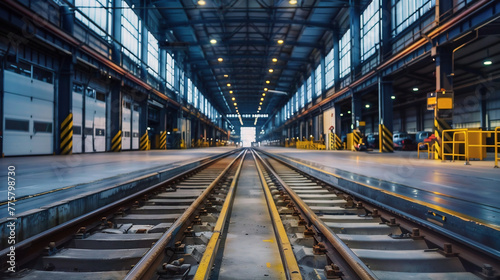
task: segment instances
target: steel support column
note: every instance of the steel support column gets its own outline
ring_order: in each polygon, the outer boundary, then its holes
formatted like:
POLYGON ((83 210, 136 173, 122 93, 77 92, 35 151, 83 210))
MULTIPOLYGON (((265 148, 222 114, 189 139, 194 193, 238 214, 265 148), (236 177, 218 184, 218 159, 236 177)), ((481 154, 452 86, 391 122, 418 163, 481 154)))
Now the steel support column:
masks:
POLYGON ((393 100, 392 102, 393 88, 392 81, 385 80, 379 75, 378 86, 379 115, 379 140, 380 152, 393 152, 392 132, 393 134, 393 100))

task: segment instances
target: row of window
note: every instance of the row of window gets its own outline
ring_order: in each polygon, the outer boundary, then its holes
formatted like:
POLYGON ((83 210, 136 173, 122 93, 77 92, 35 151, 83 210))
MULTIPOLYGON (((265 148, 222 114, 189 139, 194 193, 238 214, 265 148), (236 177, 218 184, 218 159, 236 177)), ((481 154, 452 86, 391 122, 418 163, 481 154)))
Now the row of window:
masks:
MULTIPOLYGON (((159 49, 159 42, 152 33, 148 30, 147 39, 147 44, 148 48, 147 58, 141 58, 142 21, 128 4, 125 0, 122 0, 119 4, 121 8, 121 36, 122 52, 135 62, 139 64, 141 59, 148 62, 148 72, 155 77, 159 77, 160 58, 159 49)), ((166 53, 166 64, 160 67, 165 67, 165 73, 166 77, 160 77, 165 79, 167 88, 173 91, 178 88, 180 97, 186 98, 188 103, 198 109, 210 119, 215 122, 219 114, 191 81, 188 77, 187 86, 187 96, 185 97, 185 76, 183 71, 179 68, 178 75, 179 85, 175 85, 175 59, 170 53, 166 53)), ((112 11, 112 0, 75 0, 75 5, 81 13, 76 13, 76 18, 100 36, 105 37, 111 34, 112 18, 111 9, 112 11)))
MULTIPOLYGON (((24 132, 28 132, 30 131, 29 126, 29 120, 25 120, 13 119, 6 118, 5 121, 5 130, 16 131, 24 132)), ((33 124, 33 133, 52 133, 52 123, 50 122, 34 121, 33 124)))
MULTIPOLYGON (((315 97, 319 97, 322 92, 322 71, 324 70, 325 83, 325 90, 330 88, 335 84, 334 75, 335 67, 339 67, 339 78, 347 77, 351 71, 351 30, 350 28, 340 37, 339 44, 339 65, 335 66, 334 57, 335 53, 333 48, 324 56, 324 69, 320 63, 308 79, 306 79, 289 101, 278 113, 278 119, 285 121, 312 101, 313 97, 313 91, 315 97)), ((380 39, 381 0, 372 0, 362 12, 360 16, 360 30, 361 62, 365 61, 377 53, 379 47, 380 39)), ((435 5, 435 0, 391 0, 392 21, 392 26, 393 36, 395 36, 428 11, 435 5)))

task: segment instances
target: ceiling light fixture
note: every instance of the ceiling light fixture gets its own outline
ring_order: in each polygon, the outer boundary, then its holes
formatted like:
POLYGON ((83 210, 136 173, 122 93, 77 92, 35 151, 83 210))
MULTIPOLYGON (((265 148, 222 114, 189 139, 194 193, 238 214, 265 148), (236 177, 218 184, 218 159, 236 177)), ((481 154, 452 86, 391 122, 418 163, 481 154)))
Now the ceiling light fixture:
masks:
POLYGON ((264 91, 268 91, 268 88, 264 88, 264 91))
POLYGON ((260 102, 259 105, 262 105, 264 103, 260 102))
POLYGON ((235 101, 234 106, 237 106, 237 103, 235 101))
POLYGON ((227 87, 231 87, 231 84, 229 83, 227 83, 227 87))
POLYGON ((273 58, 272 60, 273 62, 277 62, 279 60, 277 58, 273 58))
POLYGON ((270 81, 268 80, 267 79, 266 84, 270 84, 270 81))
POLYGON ((264 98, 261 98, 261 101, 264 101, 264 98))
POLYGON ((266 96, 265 92, 264 94, 263 92, 262 96, 266 96))
POLYGON ((274 70, 273 69, 269 69, 269 72, 272 73, 273 73, 274 70))
POLYGON ((488 59, 483 61, 483 65, 487 66, 492 65, 492 61, 488 59))
POLYGON ((370 104, 366 104, 365 107, 366 108, 370 108, 370 104))
POLYGON ((198 5, 203 6, 206 4, 206 1, 202 0, 200 0, 196 3, 198 3, 198 5))
POLYGON ((228 78, 228 75, 226 74, 223 76, 226 78, 228 78))
POLYGON ((415 92, 416 92, 420 89, 418 87, 414 87, 412 90, 415 92))
POLYGON ((220 62, 223 62, 223 58, 218 58, 219 63, 220 62))
POLYGON ((285 41, 281 39, 276 42, 279 44, 283 44, 284 42, 285 41))
POLYGON ((393 100, 397 98, 395 96, 391 96, 392 101, 393 100))
POLYGON ((298 4, 297 3, 297 0, 290 0, 289 3, 289 4, 294 5, 298 4))
POLYGON ((211 39, 210 42, 212 44, 216 44, 217 42, 217 40, 215 39, 211 39))
POLYGON ((233 93, 232 89, 231 91, 229 91, 230 94, 234 94, 233 93))
POLYGON ((235 97, 232 97, 233 102, 235 99, 235 97))

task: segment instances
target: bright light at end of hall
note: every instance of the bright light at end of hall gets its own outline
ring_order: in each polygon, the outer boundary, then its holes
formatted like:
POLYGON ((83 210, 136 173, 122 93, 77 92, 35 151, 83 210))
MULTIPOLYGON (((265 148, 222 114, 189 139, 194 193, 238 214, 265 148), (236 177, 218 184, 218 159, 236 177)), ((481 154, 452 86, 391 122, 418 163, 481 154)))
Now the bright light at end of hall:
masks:
POLYGON ((272 73, 273 73, 274 70, 273 69, 269 69, 269 72, 272 73))
POLYGON ((219 63, 220 62, 223 62, 223 58, 218 58, 219 63))
POLYGON ((415 92, 419 90, 419 88, 418 87, 414 87, 412 90, 415 92))
POLYGON ((198 5, 202 6, 206 5, 206 1, 202 0, 198 0, 200 1, 197 1, 198 5))
POLYGON ((211 39, 210 42, 212 44, 216 44, 217 42, 217 40, 215 39, 211 39))
POLYGON ((492 61, 490 60, 485 60, 484 62, 483 60, 483 65, 488 66, 488 65, 492 65, 492 61))
POLYGON ((273 62, 277 62, 279 60, 277 58, 273 58, 272 61, 273 62))

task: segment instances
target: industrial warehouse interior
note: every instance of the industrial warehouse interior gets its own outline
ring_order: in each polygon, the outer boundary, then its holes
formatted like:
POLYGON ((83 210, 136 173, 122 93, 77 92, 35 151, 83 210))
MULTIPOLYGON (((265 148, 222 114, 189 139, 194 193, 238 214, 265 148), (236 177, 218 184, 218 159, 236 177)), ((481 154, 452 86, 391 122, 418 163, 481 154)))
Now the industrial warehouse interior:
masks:
POLYGON ((500 278, 500 0, 27 0, 1 0, 0 5, 0 173, 0 278, 31 280, 150 279, 195 280, 204 279, 291 279, 492 280, 500 278))

